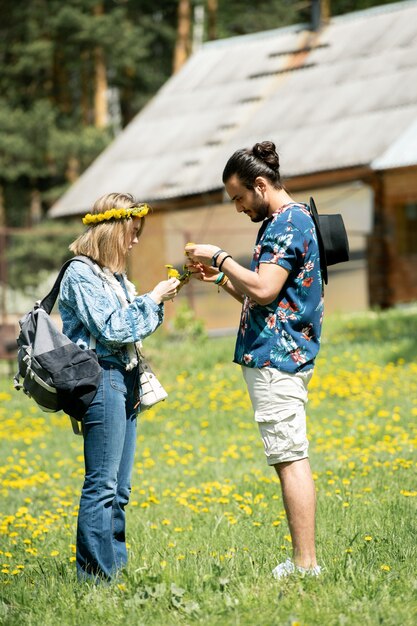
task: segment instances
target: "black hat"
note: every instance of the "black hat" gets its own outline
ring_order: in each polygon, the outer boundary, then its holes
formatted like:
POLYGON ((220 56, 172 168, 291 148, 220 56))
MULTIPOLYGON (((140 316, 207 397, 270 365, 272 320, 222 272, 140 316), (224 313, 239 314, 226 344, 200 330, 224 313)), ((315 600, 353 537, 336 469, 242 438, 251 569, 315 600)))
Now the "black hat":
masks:
POLYGON ((328 276, 327 267, 341 262, 345 262, 349 260, 349 243, 343 219, 340 214, 319 214, 312 196, 310 199, 310 207, 311 213, 316 229, 318 243, 320 256, 320 264, 323 280, 327 285, 328 281, 328 276))

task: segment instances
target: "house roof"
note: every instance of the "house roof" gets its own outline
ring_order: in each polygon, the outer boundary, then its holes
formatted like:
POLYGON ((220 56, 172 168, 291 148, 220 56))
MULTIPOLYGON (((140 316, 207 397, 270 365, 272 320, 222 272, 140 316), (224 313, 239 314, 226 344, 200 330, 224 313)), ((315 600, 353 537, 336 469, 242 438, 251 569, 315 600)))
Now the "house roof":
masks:
POLYGON ((399 137, 383 154, 372 162, 372 168, 376 170, 392 169, 397 168, 411 166, 415 165, 417 162, 417 119, 412 124, 408 126, 404 132, 399 137))
MULTIPOLYGON (((85 212, 102 193, 125 191, 144 201, 171 199, 222 189, 221 174, 228 157, 237 149, 268 139, 276 143, 280 155, 282 176, 292 177, 342 168, 387 163, 389 168, 392 160, 383 161, 397 145, 395 162, 402 149, 400 141, 417 120, 417 0, 386 5, 333 18, 320 32, 314 33, 301 25, 205 43, 187 62, 179 72, 170 78, 151 101, 116 138, 50 210, 50 216, 55 217, 85 212)), ((410 152, 413 163, 417 163, 416 148, 410 152)))

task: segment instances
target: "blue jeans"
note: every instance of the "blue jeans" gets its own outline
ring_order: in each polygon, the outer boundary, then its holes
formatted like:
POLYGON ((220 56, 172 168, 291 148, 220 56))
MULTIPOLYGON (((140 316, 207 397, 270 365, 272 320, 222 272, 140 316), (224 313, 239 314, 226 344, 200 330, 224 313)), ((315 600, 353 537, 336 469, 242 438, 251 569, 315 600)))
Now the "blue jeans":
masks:
POLYGON ((83 420, 84 442, 85 477, 81 495, 78 518, 76 560, 78 579, 100 579, 110 580, 127 562, 127 554, 125 538, 125 507, 129 500, 131 489, 131 475, 133 466, 136 438, 136 410, 138 378, 137 368, 131 372, 127 372, 123 365, 102 361, 103 375, 98 391, 83 420))

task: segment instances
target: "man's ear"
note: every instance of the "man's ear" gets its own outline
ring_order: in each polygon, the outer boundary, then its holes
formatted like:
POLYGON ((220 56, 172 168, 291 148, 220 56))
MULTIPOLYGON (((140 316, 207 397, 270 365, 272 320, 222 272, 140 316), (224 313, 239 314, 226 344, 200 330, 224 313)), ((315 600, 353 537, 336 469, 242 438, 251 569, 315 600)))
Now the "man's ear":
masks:
POLYGON ((255 178, 254 183, 254 187, 256 187, 263 193, 266 191, 267 187, 267 182, 266 178, 262 176, 259 176, 255 178))

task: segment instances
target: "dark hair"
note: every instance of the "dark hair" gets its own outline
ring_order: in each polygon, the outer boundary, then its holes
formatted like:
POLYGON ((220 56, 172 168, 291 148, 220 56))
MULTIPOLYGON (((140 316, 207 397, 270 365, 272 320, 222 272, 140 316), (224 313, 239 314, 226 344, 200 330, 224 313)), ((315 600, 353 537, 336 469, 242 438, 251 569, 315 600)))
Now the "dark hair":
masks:
POLYGON ((264 141, 254 145, 252 149, 241 149, 236 151, 229 159, 224 169, 222 179, 224 184, 235 174, 239 177, 240 181, 249 189, 253 189, 255 180, 258 176, 262 176, 268 179, 275 188, 282 188, 281 180, 279 170, 279 157, 274 143, 269 141, 264 141))

